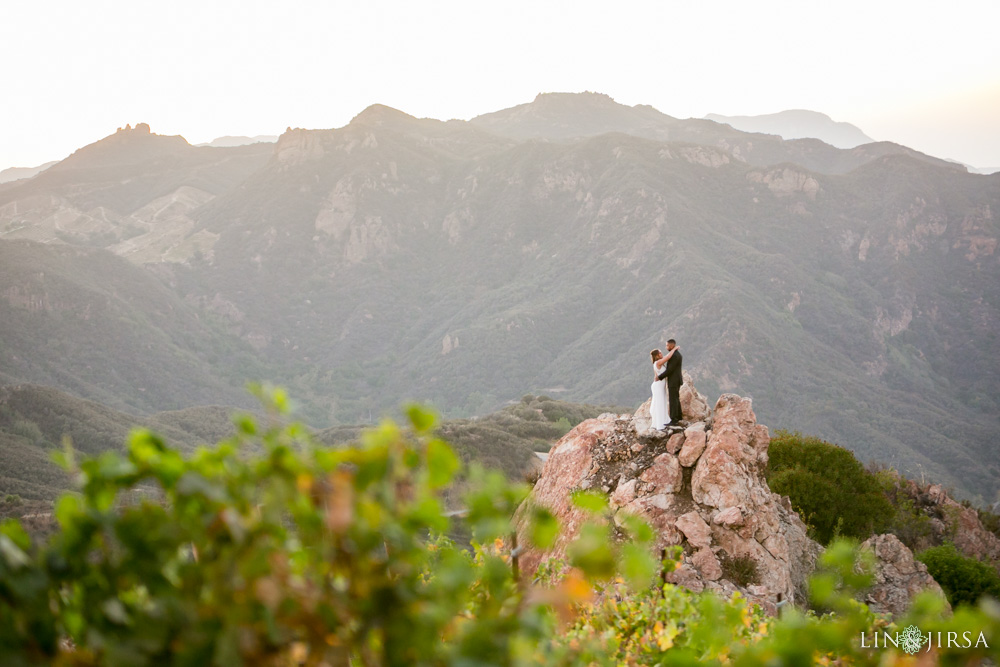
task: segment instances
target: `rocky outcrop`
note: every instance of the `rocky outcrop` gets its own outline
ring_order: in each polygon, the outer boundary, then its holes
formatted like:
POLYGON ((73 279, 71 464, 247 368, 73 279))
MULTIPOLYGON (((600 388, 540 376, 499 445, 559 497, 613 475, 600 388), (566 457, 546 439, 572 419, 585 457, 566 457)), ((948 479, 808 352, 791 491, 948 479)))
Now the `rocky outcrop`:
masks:
POLYGON ((691 376, 687 372, 683 372, 683 383, 679 393, 682 411, 684 419, 695 422, 707 420, 710 415, 710 409, 707 397, 696 390, 693 384, 691 376))
POLYGON ((873 612, 890 614, 894 616, 905 612, 916 594, 925 590, 931 591, 944 598, 945 594, 928 572, 926 565, 914 559, 912 552, 893 534, 881 534, 870 538, 862 544, 862 549, 870 551, 875 557, 874 579, 872 587, 865 591, 863 600, 873 612))
POLYGON ((289 128, 278 139, 275 146, 274 159, 285 168, 305 162, 321 158, 326 153, 323 144, 323 132, 298 128, 289 128))
POLYGON ((976 509, 962 504, 953 499, 940 484, 922 484, 914 480, 907 479, 896 474, 896 492, 906 494, 915 509, 929 523, 929 534, 914 537, 910 543, 915 552, 951 541, 958 551, 967 556, 989 563, 1000 572, 1000 538, 983 524, 976 509))
POLYGON ((939 543, 948 540, 952 541, 958 550, 965 555, 990 563, 1000 572, 1000 538, 983 525, 976 510, 965 506, 951 498, 940 484, 929 485, 922 495, 927 508, 934 517, 931 523, 939 543))
MULTIPOLYGON (((738 590, 773 613, 779 601, 802 602, 805 598, 804 584, 822 547, 806 536, 806 528, 786 499, 771 492, 763 476, 769 440, 767 427, 757 424, 750 399, 728 394, 721 397, 711 415, 704 399, 685 376, 685 417, 692 422, 686 429, 664 433, 649 430, 648 403, 631 415, 608 415, 582 422, 554 445, 528 501, 548 507, 561 522, 562 531, 555 545, 547 551, 527 550, 521 560, 523 570, 530 575, 545 558, 561 557, 588 516, 572 504, 569 494, 576 489, 596 489, 609 495, 611 521, 619 522, 627 513, 642 517, 657 531, 655 549, 681 544, 684 553, 677 569, 668 574, 668 580, 696 591, 711 589, 727 594, 738 590), (758 574, 755 581, 732 581, 730 563, 753 560, 758 574)), ((526 533, 518 543, 529 544, 526 533)))

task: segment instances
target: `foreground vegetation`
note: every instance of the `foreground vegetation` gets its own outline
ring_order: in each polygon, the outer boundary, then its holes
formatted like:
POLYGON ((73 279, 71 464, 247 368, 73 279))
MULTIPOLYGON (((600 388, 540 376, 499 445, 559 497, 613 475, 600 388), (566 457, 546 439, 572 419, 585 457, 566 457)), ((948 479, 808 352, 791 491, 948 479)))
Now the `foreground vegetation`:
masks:
MULTIPOLYGON (((599 517, 606 501, 598 495, 578 494, 576 504, 596 514, 569 549, 570 563, 546 562, 533 582, 515 579, 510 545, 511 517, 528 489, 475 466, 462 474, 460 458, 434 433, 435 417, 418 407, 408 408, 406 430, 388 422, 363 434, 354 446, 336 449, 316 446, 305 427, 280 421, 286 398, 279 391, 266 395, 269 415, 262 426, 247 416, 237 419, 235 436, 186 456, 147 430, 132 434, 126 455, 108 452, 76 464, 70 451, 63 460, 80 482, 80 492, 64 495, 56 507, 60 530, 45 544, 34 544, 15 520, 0 525, 0 652, 8 664, 117 665, 272 665, 799 664, 840 660, 854 664, 878 664, 896 650, 862 648, 860 632, 895 632, 911 622, 926 632, 983 632, 989 647, 933 649, 933 655, 960 665, 1000 655, 1000 607, 988 600, 945 617, 934 598, 921 597, 898 626, 875 616, 851 594, 866 583, 851 543, 837 542, 828 549, 810 586, 816 612, 787 608, 779 618, 768 618, 737 595, 729 600, 654 583, 671 558, 659 563, 650 554, 651 529, 638 519, 619 527, 620 540, 599 517), (442 536, 450 526, 440 495, 464 473, 469 544, 455 544, 442 536)), ((544 548, 560 529, 545 509, 527 508, 532 542, 544 548)))

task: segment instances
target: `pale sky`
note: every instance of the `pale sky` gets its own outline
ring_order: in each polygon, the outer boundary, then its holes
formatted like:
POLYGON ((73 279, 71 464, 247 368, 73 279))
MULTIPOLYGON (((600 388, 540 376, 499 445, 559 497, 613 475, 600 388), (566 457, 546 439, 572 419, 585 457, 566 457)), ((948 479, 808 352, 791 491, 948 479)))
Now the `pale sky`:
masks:
POLYGON ((540 92, 602 91, 624 104, 649 104, 672 116, 751 115, 790 109, 812 109, 859 126, 867 135, 981 167, 1000 167, 1000 0, 806 2, 801 0, 559 2, 507 0, 488 4, 474 0, 400 1, 131 0, 0 0, 0 168, 35 165, 61 158, 129 123, 147 122, 158 134, 181 134, 194 144, 225 135, 281 134, 286 127, 339 128, 371 103, 383 103, 419 117, 464 119, 530 101, 540 92))

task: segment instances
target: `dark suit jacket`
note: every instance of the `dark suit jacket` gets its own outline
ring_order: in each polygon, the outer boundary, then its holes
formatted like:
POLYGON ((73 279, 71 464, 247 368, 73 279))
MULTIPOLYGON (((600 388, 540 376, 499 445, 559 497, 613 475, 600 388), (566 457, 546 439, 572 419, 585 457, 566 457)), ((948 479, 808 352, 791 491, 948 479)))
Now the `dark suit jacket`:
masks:
POLYGON ((683 383, 682 370, 682 356, 678 349, 670 358, 664 366, 662 371, 656 378, 660 380, 666 378, 669 385, 679 385, 683 383))

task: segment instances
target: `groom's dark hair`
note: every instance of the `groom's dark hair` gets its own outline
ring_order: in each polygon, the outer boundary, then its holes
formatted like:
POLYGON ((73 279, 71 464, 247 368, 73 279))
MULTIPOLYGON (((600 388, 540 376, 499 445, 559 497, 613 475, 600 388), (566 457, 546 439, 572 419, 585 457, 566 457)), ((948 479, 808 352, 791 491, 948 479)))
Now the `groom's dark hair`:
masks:
POLYGON ((669 343, 671 343, 676 345, 676 341, 674 339, 670 339, 666 342, 669 343))

